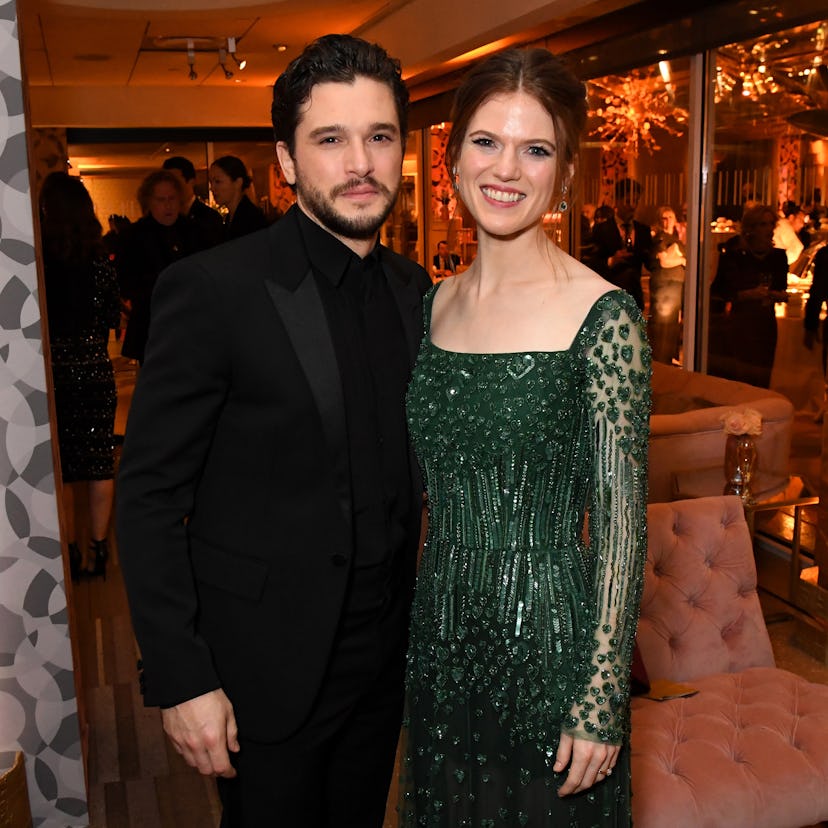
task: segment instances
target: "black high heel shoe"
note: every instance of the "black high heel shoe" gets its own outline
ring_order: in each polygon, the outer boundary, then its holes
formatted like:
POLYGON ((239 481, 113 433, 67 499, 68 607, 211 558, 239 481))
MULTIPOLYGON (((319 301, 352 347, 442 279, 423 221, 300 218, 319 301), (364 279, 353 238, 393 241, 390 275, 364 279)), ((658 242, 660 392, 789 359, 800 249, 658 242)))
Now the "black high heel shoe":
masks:
POLYGON ((92 539, 90 542, 90 551, 93 558, 92 567, 89 572, 92 577, 102 576, 106 581, 106 567, 108 556, 108 540, 105 538, 101 540, 92 539))
POLYGON ((70 569, 70 574, 72 581, 77 582, 82 574, 82 562, 80 550, 76 542, 70 542, 68 545, 68 549, 70 569))

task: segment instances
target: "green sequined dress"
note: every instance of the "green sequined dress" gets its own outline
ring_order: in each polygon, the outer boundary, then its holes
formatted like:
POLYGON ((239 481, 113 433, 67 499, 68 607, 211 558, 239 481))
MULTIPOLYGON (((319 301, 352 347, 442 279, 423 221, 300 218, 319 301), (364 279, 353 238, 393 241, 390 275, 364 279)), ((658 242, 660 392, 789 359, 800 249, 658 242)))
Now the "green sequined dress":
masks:
POLYGON ((618 744, 629 742, 629 675, 646 553, 646 492, 650 354, 639 309, 628 295, 615 289, 596 300, 567 351, 472 355, 442 350, 429 340, 430 310, 436 288, 426 299, 424 339, 408 393, 408 421, 429 494, 429 528, 413 607, 407 681, 409 713, 407 768, 410 786, 402 806, 406 825, 457 828, 630 826, 629 753, 623 749, 615 773, 586 792, 559 799, 556 792, 565 777, 551 771, 562 728, 581 738, 618 744))

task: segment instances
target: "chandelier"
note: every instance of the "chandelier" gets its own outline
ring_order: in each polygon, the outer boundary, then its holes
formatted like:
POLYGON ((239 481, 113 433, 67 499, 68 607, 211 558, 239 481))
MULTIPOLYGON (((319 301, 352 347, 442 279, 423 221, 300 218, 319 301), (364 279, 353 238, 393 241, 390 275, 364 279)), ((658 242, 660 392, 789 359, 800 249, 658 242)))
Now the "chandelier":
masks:
POLYGON ((659 129, 673 136, 683 136, 682 125, 687 123, 689 111, 675 104, 672 85, 660 75, 643 74, 634 69, 628 76, 603 78, 589 82, 593 98, 598 103, 589 110, 589 116, 600 118, 600 123, 589 133, 605 142, 624 144, 626 152, 633 157, 637 157, 642 147, 650 153, 661 149, 655 134, 659 129))
POLYGON ((770 134, 781 134, 787 131, 789 124, 814 134, 823 134, 825 114, 828 109, 828 67, 824 62, 824 53, 828 36, 828 23, 820 22, 761 37, 754 42, 736 43, 717 49, 716 76, 713 89, 718 122, 722 126, 750 121, 755 129, 761 129, 770 134))

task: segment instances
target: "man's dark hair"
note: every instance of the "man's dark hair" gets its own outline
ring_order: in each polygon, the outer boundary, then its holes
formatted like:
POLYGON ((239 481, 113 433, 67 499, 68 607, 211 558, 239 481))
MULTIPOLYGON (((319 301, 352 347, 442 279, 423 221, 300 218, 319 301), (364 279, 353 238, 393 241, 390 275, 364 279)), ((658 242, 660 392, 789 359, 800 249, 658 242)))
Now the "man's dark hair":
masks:
POLYGON ((301 108, 309 99, 314 85, 327 82, 353 83, 357 77, 366 77, 388 85, 395 102, 403 147, 406 139, 407 125, 408 91, 402 79, 400 62, 390 57, 381 46, 349 35, 334 34, 321 37, 307 46, 301 54, 291 62, 275 83, 271 113, 275 139, 286 144, 290 153, 294 154, 296 129, 301 119, 301 108))
POLYGON ((196 175, 193 163, 186 158, 181 156, 175 156, 165 159, 162 165, 162 169, 169 170, 173 169, 181 172, 182 176, 185 181, 190 181, 194 180, 196 175))

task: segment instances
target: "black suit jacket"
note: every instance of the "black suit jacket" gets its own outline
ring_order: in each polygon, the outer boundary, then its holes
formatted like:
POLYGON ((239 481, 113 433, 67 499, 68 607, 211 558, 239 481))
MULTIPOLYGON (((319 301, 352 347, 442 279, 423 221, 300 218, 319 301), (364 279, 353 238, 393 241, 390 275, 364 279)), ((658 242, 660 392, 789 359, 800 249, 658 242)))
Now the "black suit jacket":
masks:
POLYGON ((608 263, 608 259, 624 247, 624 240, 614 219, 595 224, 592 235, 592 253, 588 263, 604 278, 631 294, 640 308, 644 309, 643 293, 641 283, 642 267, 646 267, 652 256, 652 236, 649 227, 637 221, 633 221, 634 233, 632 255, 625 261, 617 263, 611 267, 608 263))
POLYGON ((262 210, 254 204, 247 196, 243 195, 226 229, 228 239, 235 239, 264 228, 268 226, 267 218, 262 210))
POLYGON ((129 319, 121 348, 122 356, 143 361, 145 345, 149 329, 151 296, 160 273, 172 263, 196 251, 197 247, 193 225, 181 215, 171 227, 165 227, 147 215, 130 225, 123 231, 117 263, 117 270, 122 297, 129 300, 131 304, 129 319))
POLYGON ((185 217, 192 226, 197 250, 205 250, 223 242, 226 236, 223 218, 220 213, 209 206, 196 197, 185 217))
MULTIPOLYGON (((349 459, 340 375, 325 313, 300 234, 295 207, 282 220, 267 229, 184 260, 166 271, 157 283, 147 353, 132 402, 118 482, 118 542, 136 635, 143 655, 147 705, 171 706, 222 686, 234 706, 240 728, 247 737, 271 742, 297 730, 313 703, 331 651, 353 558, 349 459)), ((412 365, 422 333, 421 297, 431 282, 420 266, 385 249, 382 264, 400 313, 412 365)), ((408 546, 400 566, 405 601, 413 585, 422 487, 413 457, 408 546)))
MULTIPOLYGON (((452 262, 454 267, 455 272, 457 267, 460 263, 460 256, 454 253, 450 253, 448 257, 452 262)), ((442 269, 441 264, 441 257, 438 253, 433 256, 433 267, 438 269, 442 269)))

